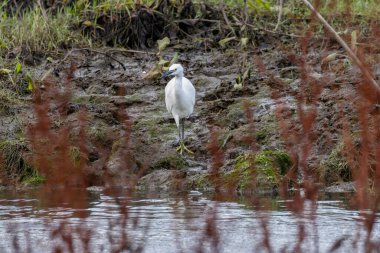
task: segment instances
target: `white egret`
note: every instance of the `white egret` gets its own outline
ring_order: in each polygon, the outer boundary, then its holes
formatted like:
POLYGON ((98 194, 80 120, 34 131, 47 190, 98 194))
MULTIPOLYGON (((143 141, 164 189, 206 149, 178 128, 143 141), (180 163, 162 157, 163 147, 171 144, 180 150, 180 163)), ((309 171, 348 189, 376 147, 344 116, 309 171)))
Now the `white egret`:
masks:
POLYGON ((172 115, 175 120, 177 127, 179 131, 179 146, 177 150, 181 155, 185 151, 189 153, 193 153, 184 144, 184 122, 187 117, 193 112, 195 103, 195 89, 192 83, 188 79, 184 77, 183 71, 183 67, 179 64, 174 64, 170 66, 168 71, 163 74, 162 78, 169 76, 174 76, 165 87, 165 102, 168 112, 172 114, 172 115))

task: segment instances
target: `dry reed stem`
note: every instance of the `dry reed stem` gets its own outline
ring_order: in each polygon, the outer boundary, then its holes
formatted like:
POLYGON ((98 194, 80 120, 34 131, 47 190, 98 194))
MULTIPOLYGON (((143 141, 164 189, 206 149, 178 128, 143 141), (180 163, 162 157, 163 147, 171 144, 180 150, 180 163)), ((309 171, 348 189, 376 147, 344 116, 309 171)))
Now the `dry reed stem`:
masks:
POLYGON ((359 68, 368 84, 378 93, 376 94, 380 94, 380 88, 379 84, 375 81, 371 73, 368 68, 363 62, 351 49, 348 45, 339 35, 332 27, 322 16, 314 7, 308 0, 302 0, 306 6, 310 9, 317 18, 324 26, 334 37, 341 46, 342 46, 353 61, 359 68))

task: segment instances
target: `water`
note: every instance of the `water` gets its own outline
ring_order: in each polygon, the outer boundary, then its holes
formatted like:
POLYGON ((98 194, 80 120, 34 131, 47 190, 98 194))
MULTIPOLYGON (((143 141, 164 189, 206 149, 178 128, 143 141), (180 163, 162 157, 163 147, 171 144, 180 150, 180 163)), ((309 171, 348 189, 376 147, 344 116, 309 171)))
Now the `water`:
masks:
MULTIPOLYGON (((305 239, 300 247, 305 252, 329 252, 336 241, 342 239, 341 247, 333 252, 363 252, 365 233, 361 225, 362 219, 358 211, 350 208, 347 199, 344 195, 338 195, 318 201, 315 213, 309 213, 310 217, 315 217, 314 222, 306 217, 296 217, 286 207, 286 203, 293 200, 281 200, 277 198, 264 198, 265 208, 260 212, 254 210, 248 199, 240 199, 232 201, 215 201, 196 192, 189 198, 166 196, 136 195, 132 197, 126 197, 125 192, 97 193, 81 191, 39 194, 36 190, 27 192, 0 192, 0 252, 28 252, 52 252, 55 247, 59 246, 67 253, 72 245, 74 252, 84 252, 87 246, 89 252, 108 252, 122 246, 128 240, 131 253, 140 249, 144 252, 194 252, 201 248, 206 252, 265 252, 263 222, 267 221, 270 245, 275 253, 285 249, 289 252, 293 252, 297 244, 299 225, 304 223, 305 231, 305 239), (206 232, 206 219, 215 220, 215 233, 218 239, 216 245, 206 232), (128 211, 120 209, 125 204, 128 211), (83 243, 87 237, 89 244, 83 243), (122 221, 126 221, 125 227, 122 221)), ((380 225, 376 221, 372 241, 380 240, 380 225)))

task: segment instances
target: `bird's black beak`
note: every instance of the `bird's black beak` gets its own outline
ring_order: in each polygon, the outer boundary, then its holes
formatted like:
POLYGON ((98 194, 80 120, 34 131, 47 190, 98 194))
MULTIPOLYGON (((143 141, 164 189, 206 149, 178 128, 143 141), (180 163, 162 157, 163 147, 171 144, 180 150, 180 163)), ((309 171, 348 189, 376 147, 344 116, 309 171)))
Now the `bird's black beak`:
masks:
POLYGON ((174 71, 175 70, 169 70, 165 72, 164 73, 161 78, 162 79, 163 79, 171 75, 174 71))

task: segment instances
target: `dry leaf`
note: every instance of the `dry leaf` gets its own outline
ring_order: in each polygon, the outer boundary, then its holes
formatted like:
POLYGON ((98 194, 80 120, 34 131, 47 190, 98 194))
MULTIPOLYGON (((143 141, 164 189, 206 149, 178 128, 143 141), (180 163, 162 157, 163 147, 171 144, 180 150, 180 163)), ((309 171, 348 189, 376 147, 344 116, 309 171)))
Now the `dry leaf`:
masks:
POLYGON ((157 40, 158 46, 159 51, 162 52, 170 43, 170 39, 167 37, 166 37, 161 40, 157 40))
POLYGON ((169 65, 171 65, 175 63, 177 63, 179 56, 177 52, 176 52, 173 57, 172 60, 171 60, 169 65))
POLYGON ((351 37, 351 48, 356 54, 357 48, 357 32, 355 29, 353 32, 352 30, 351 37))
POLYGON ((218 42, 220 46, 224 48, 228 42, 229 42, 236 39, 236 37, 229 37, 224 39, 223 39, 218 42))
POLYGON ((82 23, 85 27, 89 27, 92 26, 92 22, 88 20, 87 20, 82 23))
POLYGON ((6 75, 11 73, 12 71, 9 69, 3 68, 1 69, 0 70, 0 75, 6 75))
POLYGON ((330 54, 329 55, 322 59, 321 64, 321 66, 325 66, 327 64, 331 61, 337 58, 336 57, 337 55, 339 55, 335 52, 330 54))
POLYGON ((239 43, 241 43, 241 47, 244 48, 246 48, 248 44, 249 40, 249 38, 245 37, 243 38, 241 38, 241 42, 239 43))
POLYGON ((144 80, 157 80, 161 75, 162 74, 161 67, 159 64, 157 64, 147 73, 143 77, 144 80))

